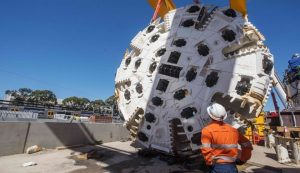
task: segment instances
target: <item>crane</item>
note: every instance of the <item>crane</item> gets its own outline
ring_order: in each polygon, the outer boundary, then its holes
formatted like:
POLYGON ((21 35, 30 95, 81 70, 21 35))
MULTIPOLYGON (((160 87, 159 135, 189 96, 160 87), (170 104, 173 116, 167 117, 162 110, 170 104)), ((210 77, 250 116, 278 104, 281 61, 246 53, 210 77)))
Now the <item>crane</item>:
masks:
POLYGON ((275 91, 277 95, 278 95, 281 102, 285 109, 286 107, 287 109, 288 104, 287 106, 287 99, 286 99, 287 97, 284 85, 281 81, 278 74, 275 71, 274 74, 272 78, 273 78, 273 80, 272 84, 275 91))

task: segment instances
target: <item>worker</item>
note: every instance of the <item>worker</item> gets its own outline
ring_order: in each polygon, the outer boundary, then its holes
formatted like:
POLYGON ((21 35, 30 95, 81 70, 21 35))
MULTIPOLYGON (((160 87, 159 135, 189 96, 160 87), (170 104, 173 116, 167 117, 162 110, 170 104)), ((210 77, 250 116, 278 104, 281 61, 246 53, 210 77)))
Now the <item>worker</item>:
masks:
POLYGON ((291 60, 288 61, 289 65, 289 69, 286 72, 289 78, 287 79, 289 79, 289 83, 292 83, 296 81, 296 80, 300 80, 300 57, 299 53, 295 53, 294 55, 293 53, 291 60))
POLYGON ((212 120, 212 122, 202 129, 201 141, 202 145, 201 147, 201 151, 204 157, 206 164, 209 168, 209 173, 239 173, 235 165, 242 165, 251 158, 252 145, 248 139, 244 136, 238 132, 239 131, 223 121, 227 118, 227 113, 224 107, 217 103, 212 103, 207 109, 208 114, 212 120), (239 155, 238 144, 241 146, 241 152, 239 155))
POLYGON ((293 53, 292 59, 296 59, 300 57, 299 53, 295 53, 294 55, 293 53))

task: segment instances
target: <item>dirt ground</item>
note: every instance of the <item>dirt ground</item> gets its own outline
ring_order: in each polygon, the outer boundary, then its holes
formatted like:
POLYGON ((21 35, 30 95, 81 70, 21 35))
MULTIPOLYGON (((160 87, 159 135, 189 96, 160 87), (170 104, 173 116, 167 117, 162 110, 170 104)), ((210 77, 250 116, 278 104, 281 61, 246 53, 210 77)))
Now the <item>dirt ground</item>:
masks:
MULTIPOLYGON (((46 150, 32 154, 22 154, 0 157, 0 173, 54 173, 52 172, 60 173, 197 173, 205 172, 202 167, 197 167, 197 169, 191 169, 182 163, 170 164, 170 162, 160 156, 156 155, 148 157, 142 157, 138 155, 138 149, 129 141, 127 142, 115 142, 94 146, 89 146, 78 148, 59 150, 46 150), (33 166, 24 167, 21 165, 28 162, 34 162, 37 164, 33 166)), ((274 150, 258 146, 255 146, 251 160, 246 164, 240 167, 239 168, 240 172, 249 173, 280 173, 300 173, 300 167, 296 167, 295 165, 286 165, 280 164, 274 159, 276 159, 274 150)))

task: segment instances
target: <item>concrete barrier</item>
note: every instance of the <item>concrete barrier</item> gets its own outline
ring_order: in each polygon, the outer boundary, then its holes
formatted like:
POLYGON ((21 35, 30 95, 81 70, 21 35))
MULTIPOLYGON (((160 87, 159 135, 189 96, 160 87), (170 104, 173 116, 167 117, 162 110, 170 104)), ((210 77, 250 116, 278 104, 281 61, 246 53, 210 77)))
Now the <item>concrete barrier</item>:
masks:
POLYGON ((19 123, 11 122, 4 122, 6 123, 1 122, 0 125, 0 156, 13 154, 22 153, 23 153, 25 144, 26 137, 28 133, 29 129, 29 122, 17 122, 19 123))
POLYGON ((69 146, 83 144, 96 144, 100 142, 111 142, 120 140, 128 137, 128 131, 124 128, 122 124, 105 124, 83 123, 68 123, 46 122, 0 122, 0 156, 23 153, 27 148, 34 145, 38 145, 44 148, 48 148, 52 149, 61 146, 69 146))

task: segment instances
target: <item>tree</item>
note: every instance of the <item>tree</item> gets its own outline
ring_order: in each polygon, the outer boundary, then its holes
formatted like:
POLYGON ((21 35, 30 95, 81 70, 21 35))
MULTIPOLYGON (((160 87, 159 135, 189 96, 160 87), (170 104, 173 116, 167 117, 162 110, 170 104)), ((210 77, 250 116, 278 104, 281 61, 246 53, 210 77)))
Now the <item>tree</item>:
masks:
POLYGON ((103 100, 99 99, 97 100, 95 100, 91 102, 93 104, 91 105, 98 106, 105 106, 105 102, 103 100))
POLYGON ((86 108, 90 103, 90 100, 86 98, 79 98, 79 105, 80 105, 86 108))
POLYGON ((5 93, 7 95, 11 94, 13 92, 10 90, 6 90, 5 93))
POLYGON ((6 89, 5 94, 11 95, 12 97, 12 101, 19 102, 29 101, 27 100, 29 99, 32 92, 32 90, 28 88, 21 88, 18 90, 7 90, 6 89))
POLYGON ((73 97, 69 97, 64 99, 62 102, 64 106, 75 106, 76 104, 77 102, 78 104, 78 99, 77 101, 78 98, 74 96, 73 97))
POLYGON ((17 90, 7 90, 7 94, 8 92, 12 97, 17 98, 15 97, 19 96, 19 94, 17 90))
POLYGON ((55 94, 52 91, 48 90, 36 90, 32 92, 30 96, 30 100, 38 103, 47 104, 55 104, 57 103, 57 99, 55 94))
POLYGON ((111 96, 105 100, 105 104, 109 106, 111 106, 115 104, 115 96, 113 96, 115 95, 111 96))
POLYGON ((91 102, 91 106, 93 111, 96 112, 100 112, 101 111, 101 107, 105 106, 105 102, 103 100, 99 99, 97 100, 95 100, 91 102))
POLYGON ((90 104, 90 100, 86 98, 81 98, 74 96, 70 97, 69 97, 63 100, 63 105, 72 107, 76 107, 82 109, 88 109, 90 104))
POLYGON ((31 89, 27 88, 21 88, 18 90, 20 94, 21 95, 25 98, 27 98, 24 100, 27 100, 29 96, 30 96, 33 91, 31 89))

